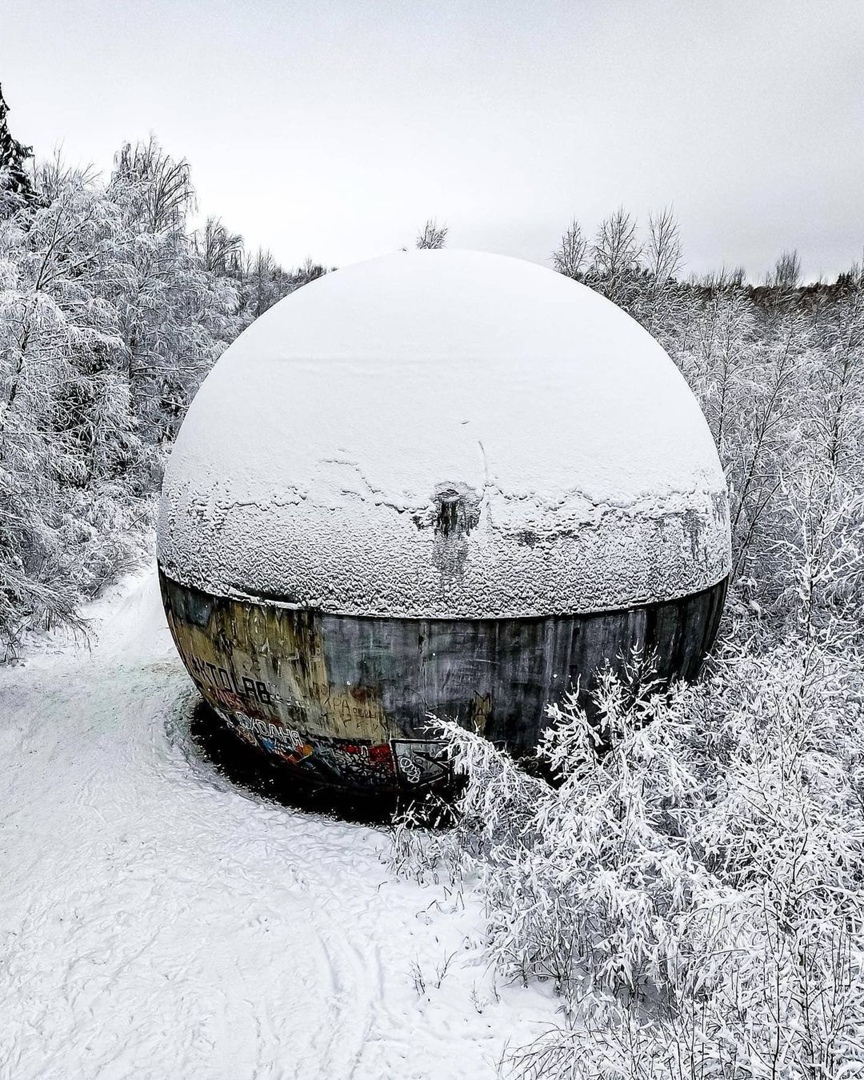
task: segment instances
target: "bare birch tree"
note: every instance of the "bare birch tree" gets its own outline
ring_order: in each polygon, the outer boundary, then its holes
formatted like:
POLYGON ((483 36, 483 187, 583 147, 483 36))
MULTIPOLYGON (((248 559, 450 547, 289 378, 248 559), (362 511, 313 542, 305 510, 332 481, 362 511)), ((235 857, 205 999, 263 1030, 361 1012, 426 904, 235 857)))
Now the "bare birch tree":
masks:
POLYGON ((553 267, 558 272, 575 280, 581 280, 585 266, 588 252, 588 240, 584 235, 578 222, 574 218, 563 236, 559 245, 552 254, 553 267))

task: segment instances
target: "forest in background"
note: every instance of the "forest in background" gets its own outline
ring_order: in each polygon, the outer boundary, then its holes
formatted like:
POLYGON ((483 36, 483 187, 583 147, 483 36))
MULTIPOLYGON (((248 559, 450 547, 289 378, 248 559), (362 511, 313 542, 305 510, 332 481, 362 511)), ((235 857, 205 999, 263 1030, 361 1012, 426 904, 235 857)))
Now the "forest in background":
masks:
POLYGON ((246 252, 241 238, 212 216, 197 230, 189 226, 196 202, 188 162, 170 157, 155 140, 119 148, 109 177, 54 160, 33 164, 29 149, 11 138, 0 93, 0 659, 14 657, 23 631, 65 624, 81 628, 78 608, 140 556, 141 530, 150 525, 164 458, 196 389, 223 349, 250 323, 282 297, 326 271, 309 260, 300 268, 285 271, 267 251, 246 252))
MULTIPOLYGON (((730 489, 734 568, 720 641, 700 683, 658 694, 644 657, 627 685, 605 682, 598 704, 601 726, 589 724, 572 699, 553 712, 554 725, 540 752, 561 783, 550 787, 468 732, 443 728, 466 779, 457 828, 436 836, 397 828, 393 862, 406 873, 481 888, 487 904, 489 952, 503 978, 552 981, 562 1001, 562 1024, 510 1061, 525 1077, 841 1078, 864 1070, 864 679, 864 274, 859 264, 829 283, 803 284, 795 252, 783 253, 764 283, 749 283, 741 269, 685 278, 678 225, 670 211, 652 215, 642 229, 626 210, 617 210, 589 236, 573 221, 552 254, 553 268, 592 287, 624 308, 662 342, 699 399, 717 444, 730 489)), ((316 263, 284 271, 266 251, 251 252, 215 217, 192 229, 195 198, 188 164, 165 153, 154 140, 120 148, 108 178, 54 161, 33 165, 28 149, 11 137, 0 97, 0 638, 7 659, 16 657, 27 628, 80 624, 79 607, 137 559, 152 517, 164 459, 195 390, 224 347, 272 303, 325 271, 316 263)), ((420 247, 443 246, 447 231, 430 220, 416 240, 420 247)), ((550 406, 550 423, 569 423, 550 406)))
POLYGON ((429 819, 410 810, 394 830, 393 867, 419 880, 445 885, 450 902, 467 888, 484 897, 488 957, 503 981, 550 983, 560 1001, 560 1021, 529 1045, 510 1047, 500 1073, 535 1080, 835 1080, 864 1076, 864 443, 864 277, 858 264, 831 283, 801 284, 798 256, 785 252, 763 284, 749 285, 740 270, 682 281, 678 227, 670 212, 650 217, 642 236, 623 209, 606 219, 591 239, 573 222, 553 256, 556 269, 588 284, 625 308, 661 341, 699 397, 729 482, 733 554, 730 590, 717 644, 697 684, 663 686, 655 679, 651 656, 633 656, 625 679, 607 673, 594 697, 595 713, 589 719, 574 693, 547 709, 549 726, 536 752, 549 783, 479 736, 440 718, 436 725, 465 784, 446 816, 453 827, 432 833, 415 827, 429 819))
MULTIPOLYGON (((27 628, 79 623, 78 608, 130 564, 151 514, 165 455, 201 380, 227 345, 274 302, 326 271, 309 259, 301 268, 286 271, 263 249, 253 253, 216 216, 191 229, 195 197, 188 162, 171 157, 155 140, 121 147, 108 178, 53 160, 34 165, 30 149, 12 138, 0 93, 0 640, 9 658, 27 628)), ((783 620, 787 615, 792 549, 801 542, 796 523, 804 513, 811 544, 828 528, 847 530, 860 518, 862 401, 861 356, 864 321, 861 266, 854 266, 834 282, 802 285, 797 254, 784 252, 764 284, 749 284, 741 269, 685 280, 678 222, 669 210, 651 216, 641 236, 635 219, 622 208, 604 220, 592 238, 573 221, 551 257, 555 270, 587 284, 625 309, 662 342, 697 394, 711 427, 729 481, 735 549, 732 606, 783 620)), ((419 247, 443 247, 448 230, 429 220, 416 238, 419 247)))
MULTIPOLYGON (((188 163, 166 154, 156 140, 120 147, 108 178, 52 160, 35 165, 30 150, 12 138, 0 94, 0 638, 7 658, 14 655, 22 633, 32 627, 79 625, 78 608, 130 564, 140 545, 140 529, 149 523, 164 458, 200 382, 227 344, 278 299, 326 271, 309 259, 298 269, 285 270, 263 249, 252 253, 216 216, 191 229, 196 200, 188 163)), ((784 253, 764 284, 748 284, 741 269, 684 280, 678 224, 670 211, 651 216, 641 236, 633 216, 618 209, 589 238, 574 220, 551 257, 555 270, 589 285, 622 307, 660 340, 688 379, 708 418, 729 480, 735 549, 732 602, 782 619, 788 608, 790 515, 817 514, 816 533, 835 520, 849 524, 860 510, 861 428, 862 271, 856 265, 832 283, 802 285, 797 254, 784 253)), ((419 247, 443 247, 448 231, 430 219, 416 238, 419 247)))

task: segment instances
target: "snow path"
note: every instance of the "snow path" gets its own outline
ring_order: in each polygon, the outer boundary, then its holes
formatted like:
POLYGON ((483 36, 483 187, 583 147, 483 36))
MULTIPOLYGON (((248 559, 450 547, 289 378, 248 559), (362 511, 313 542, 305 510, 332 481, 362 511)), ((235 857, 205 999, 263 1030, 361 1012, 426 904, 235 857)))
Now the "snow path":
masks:
POLYGON ((527 1043, 555 1016, 555 1002, 538 991, 503 987, 497 997, 478 947, 482 923, 477 899, 446 903, 443 890, 397 879, 381 860, 390 845, 386 832, 282 808, 237 789, 216 773, 189 742, 186 721, 191 685, 176 656, 162 617, 154 573, 147 574, 100 608, 101 638, 91 653, 72 646, 43 648, 16 667, 0 671, 0 1079, 15 1080, 278 1080, 491 1077, 505 1042, 527 1043), (412 973, 416 963, 427 989, 418 993, 412 973), (455 954, 438 988, 436 970, 455 954))

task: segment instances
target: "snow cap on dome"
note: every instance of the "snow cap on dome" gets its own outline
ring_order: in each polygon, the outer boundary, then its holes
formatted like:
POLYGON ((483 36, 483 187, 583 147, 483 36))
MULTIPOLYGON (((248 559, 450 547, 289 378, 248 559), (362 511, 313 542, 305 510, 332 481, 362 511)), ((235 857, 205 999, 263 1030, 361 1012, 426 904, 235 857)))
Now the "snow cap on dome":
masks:
POLYGON ((512 617, 583 613, 672 599, 712 586, 729 572, 729 529, 725 481, 709 429, 686 382, 658 343, 630 317, 595 292, 550 270, 519 260, 484 253, 434 250, 395 254, 328 274, 285 298, 250 326, 217 362, 192 403, 166 470, 160 511, 159 559, 169 577, 212 593, 314 607, 332 613, 400 617, 512 617))

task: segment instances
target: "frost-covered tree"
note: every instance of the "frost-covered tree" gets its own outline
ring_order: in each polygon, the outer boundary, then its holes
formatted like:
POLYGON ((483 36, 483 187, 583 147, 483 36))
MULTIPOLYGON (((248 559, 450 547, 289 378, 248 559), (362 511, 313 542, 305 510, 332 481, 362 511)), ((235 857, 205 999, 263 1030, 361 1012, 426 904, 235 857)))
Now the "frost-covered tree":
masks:
POLYGON ((621 207, 601 222, 590 250, 591 258, 591 271, 586 281, 610 300, 628 309, 634 303, 643 271, 641 263, 642 245, 638 238, 636 219, 621 207))
POLYGON ((551 982, 562 1003, 562 1023, 509 1057, 516 1075, 529 1078, 690 1077, 786 1077, 797 1080, 857 1075, 864 1067, 859 1018, 864 1014, 864 907, 860 863, 864 832, 861 762, 864 699, 857 658, 803 635, 755 652, 743 641, 727 647, 703 684, 657 694, 640 666, 641 690, 607 676, 596 694, 597 717, 589 720, 573 695, 548 712, 552 724, 539 750, 555 784, 530 776, 481 737, 444 722, 439 727, 466 782, 458 797, 456 829, 420 843, 404 824, 395 831, 394 864, 419 876, 479 881, 486 903, 488 952, 501 973, 519 981, 551 982))
POLYGON ((800 285, 801 277, 801 264, 797 251, 784 251, 778 259, 772 272, 768 277, 768 284, 773 287, 784 291, 793 290, 800 285))
POLYGON ((588 251, 588 242, 582 232, 580 226, 575 217, 562 237, 559 245, 552 254, 552 261, 555 270, 562 274, 575 280, 581 279, 588 251))
POLYGON ((260 248, 255 254, 245 255, 242 271, 236 283, 240 297, 240 316, 244 327, 290 293, 327 273, 327 268, 308 257, 302 265, 292 270, 285 269, 276 262, 271 252, 260 248))
POLYGON ((110 540, 103 549, 88 542, 94 538, 88 523, 98 514, 99 483, 123 470, 136 440, 134 419, 125 407, 125 387, 117 372, 121 345, 116 310, 100 296, 102 282, 112 274, 120 215, 103 193, 91 188, 84 173, 70 171, 56 177, 56 197, 31 212, 20 210, 0 226, 0 263, 5 269, 5 287, 0 295, 0 473, 0 534, 4 551, 0 566, 0 633, 13 640, 21 618, 48 624, 59 619, 73 622, 78 585, 100 575, 99 564, 110 560, 110 540))
POLYGON ((273 302, 326 271, 310 259, 296 271, 284 271, 268 255, 247 261, 240 238, 212 216, 198 233, 189 232, 189 216, 196 202, 187 162, 171 157, 152 139, 122 146, 107 183, 91 171, 67 168, 57 157, 34 170, 34 199, 15 198, 0 221, 0 643, 13 655, 21 632, 29 626, 77 622, 77 608, 125 565, 137 545, 133 534, 150 515, 166 451, 203 376, 227 344, 273 302))
POLYGON ((552 255, 552 265, 559 273, 586 283, 622 307, 652 330, 677 328, 680 322, 680 285, 678 277, 683 262, 678 221, 670 208, 649 215, 647 240, 640 240, 637 220, 622 207, 602 221, 591 244, 574 218, 552 255))
POLYGON ((249 321, 260 316, 282 297, 287 291, 284 286, 284 273, 276 263, 270 251, 259 248, 255 254, 247 257, 243 278, 243 305, 249 321))
POLYGON ((206 219, 204 228, 192 234, 193 249, 200 259, 205 270, 227 277, 229 276, 238 278, 242 275, 243 239, 240 234, 231 233, 218 217, 211 216, 206 219))
POLYGON ((125 191, 135 218, 140 222, 140 228, 153 233, 172 232, 178 235, 185 227, 187 215, 195 203, 195 193, 192 185, 189 164, 184 160, 176 160, 164 152, 152 134, 148 142, 126 143, 115 156, 114 167, 111 182, 116 191, 125 191))
POLYGON ((639 284, 633 314, 653 333, 671 333, 680 335, 686 325, 686 307, 678 280, 683 262, 679 223, 672 209, 666 208, 658 213, 649 213, 647 236, 639 262, 644 271, 644 278, 639 284))
POLYGON ((590 722, 574 697, 549 712, 550 730, 538 753, 543 768, 526 771, 483 739, 444 722, 440 731, 464 776, 453 832, 429 836, 401 825, 395 832, 394 865, 422 877, 479 881, 487 912, 487 949, 499 972, 519 981, 547 980, 562 999, 562 1024, 508 1058, 515 1077, 563 1079, 712 1077, 816 1080, 864 1074, 864 967, 864 771, 862 651, 864 647, 864 276, 858 264, 831 283, 802 284, 798 254, 785 252, 761 285, 749 285, 741 269, 681 281, 678 226, 670 212, 652 215, 641 238, 631 217, 621 210, 604 222, 580 272, 587 283, 615 299, 660 338, 701 402, 729 479, 734 571, 721 636, 701 682, 690 687, 652 685, 649 658, 636 657, 630 681, 603 681, 590 722))
POLYGON ((9 130, 7 117, 9 111, 0 86, 0 215, 8 213, 22 205, 29 205, 34 201, 35 193, 26 164, 27 160, 33 156, 31 147, 25 146, 13 138, 9 130))
POLYGON ((122 218, 124 234, 113 279, 105 289, 117 312, 126 358, 126 371, 134 415, 147 434, 148 445, 158 446, 173 438, 193 392, 224 346, 239 332, 238 297, 232 281, 218 261, 238 253, 239 239, 230 236, 215 222, 210 221, 210 247, 197 251, 185 228, 194 197, 185 162, 175 162, 152 138, 149 143, 123 147, 107 192, 122 218))

